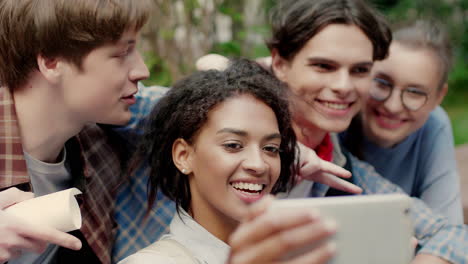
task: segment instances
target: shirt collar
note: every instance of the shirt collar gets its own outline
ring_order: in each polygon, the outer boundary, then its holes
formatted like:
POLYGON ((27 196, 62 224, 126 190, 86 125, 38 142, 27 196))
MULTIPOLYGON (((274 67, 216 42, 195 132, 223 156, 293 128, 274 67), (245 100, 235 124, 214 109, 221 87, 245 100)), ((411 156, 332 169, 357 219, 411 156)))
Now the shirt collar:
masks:
POLYGON ((347 162, 346 157, 343 153, 338 136, 336 133, 330 133, 331 139, 333 146, 333 163, 341 167, 344 167, 346 163, 347 162))
POLYGON ((203 263, 212 264, 225 263, 229 254, 230 248, 227 244, 219 239, 209 232, 198 223, 182 209, 180 209, 180 214, 176 213, 170 225, 170 235, 192 253, 197 260, 201 260, 203 263))
MULTIPOLYGON (((331 140, 333 145, 333 163, 341 167, 344 167, 347 161, 345 156, 341 148, 338 136, 336 133, 330 133, 331 140)), ((324 197, 330 188, 330 186, 321 183, 315 182, 311 188, 309 192, 309 196, 314 197, 324 197)))

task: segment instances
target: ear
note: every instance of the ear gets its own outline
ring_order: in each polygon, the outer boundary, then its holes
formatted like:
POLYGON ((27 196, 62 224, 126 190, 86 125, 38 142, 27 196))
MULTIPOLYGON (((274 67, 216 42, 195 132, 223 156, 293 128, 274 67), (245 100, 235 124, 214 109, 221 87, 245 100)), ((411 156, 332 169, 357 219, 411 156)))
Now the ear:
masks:
POLYGON ((172 158, 175 165, 183 174, 190 174, 192 171, 192 164, 191 159, 193 151, 193 148, 188 142, 181 138, 177 138, 179 139, 175 140, 172 146, 172 158))
POLYGON ((37 57, 37 63, 39 70, 43 77, 49 81, 49 82, 56 83, 59 81, 61 74, 62 64, 62 60, 58 58, 49 58, 39 54, 37 57))
POLYGON ((440 91, 437 92, 437 105, 440 105, 442 102, 444 98, 448 91, 448 85, 449 84, 445 83, 440 91))
POLYGON ((271 52, 272 62, 272 68, 275 75, 278 79, 284 82, 287 82, 287 72, 290 66, 290 64, 287 60, 280 56, 277 49, 273 49, 271 52))

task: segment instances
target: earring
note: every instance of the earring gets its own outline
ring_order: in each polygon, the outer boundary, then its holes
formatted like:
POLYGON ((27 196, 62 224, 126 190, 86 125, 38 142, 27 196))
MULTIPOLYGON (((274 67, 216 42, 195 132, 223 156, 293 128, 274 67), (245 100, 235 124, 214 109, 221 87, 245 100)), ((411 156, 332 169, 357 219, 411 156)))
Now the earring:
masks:
POLYGON ((184 174, 186 174, 186 169, 184 167, 182 170, 183 175, 184 174))

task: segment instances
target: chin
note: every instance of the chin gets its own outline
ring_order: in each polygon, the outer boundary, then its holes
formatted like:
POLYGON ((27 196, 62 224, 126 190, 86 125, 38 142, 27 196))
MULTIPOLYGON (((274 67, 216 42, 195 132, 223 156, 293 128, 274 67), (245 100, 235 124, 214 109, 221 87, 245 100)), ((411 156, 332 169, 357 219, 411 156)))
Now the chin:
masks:
POLYGON ((322 124, 320 127, 325 131, 332 133, 339 133, 344 131, 349 127, 351 120, 347 121, 333 121, 327 120, 326 122, 322 122, 322 124))
POLYGON ((396 131, 380 130, 373 130, 372 132, 371 130, 372 138, 373 136, 375 142, 374 143, 382 147, 388 148, 393 146, 399 143, 405 139, 407 137, 398 133, 394 132, 396 131))
POLYGON ((129 112, 128 114, 122 115, 121 116, 117 118, 113 118, 101 121, 102 122, 98 122, 98 123, 110 125, 123 126, 127 125, 129 123, 131 116, 131 115, 129 112))

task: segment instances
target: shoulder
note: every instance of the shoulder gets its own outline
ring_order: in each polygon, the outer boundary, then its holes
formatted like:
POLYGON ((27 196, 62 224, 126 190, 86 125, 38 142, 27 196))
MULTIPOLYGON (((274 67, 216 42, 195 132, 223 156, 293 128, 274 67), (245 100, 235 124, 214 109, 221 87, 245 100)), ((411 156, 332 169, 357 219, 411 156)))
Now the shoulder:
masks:
POLYGON ((434 119, 435 120, 441 122, 450 122, 450 120, 447 113, 441 106, 437 106, 430 114, 430 118, 434 119))
POLYGON ((429 118, 424 125, 421 130, 418 134, 421 138, 422 142, 422 150, 426 150, 427 152, 432 153, 435 147, 439 150, 448 148, 453 150, 453 135, 451 123, 449 118, 446 112, 442 107, 438 106, 435 110, 431 112, 429 118))
POLYGON ((442 107, 438 106, 436 109, 431 112, 428 119, 424 125, 424 127, 427 131, 436 130, 447 128, 450 128, 451 126, 450 120, 446 112, 442 107))
POLYGON ((123 141, 121 137, 112 130, 112 126, 107 125, 95 124, 89 124, 84 127, 76 137, 78 138, 79 142, 79 146, 82 153, 85 157, 91 157, 96 156, 97 152, 101 154, 101 160, 106 160, 103 155, 110 155, 110 157, 114 157, 122 151, 123 151, 122 146, 123 141))

